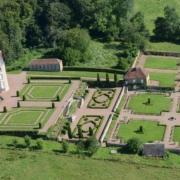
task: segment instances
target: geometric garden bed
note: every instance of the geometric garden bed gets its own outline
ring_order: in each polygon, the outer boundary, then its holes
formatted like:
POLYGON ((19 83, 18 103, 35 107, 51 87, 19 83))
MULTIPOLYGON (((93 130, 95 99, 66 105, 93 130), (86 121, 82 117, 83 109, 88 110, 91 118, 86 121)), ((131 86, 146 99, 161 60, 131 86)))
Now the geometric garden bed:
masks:
POLYGON ((103 116, 94 115, 93 117, 93 115, 89 116, 88 115, 86 116, 82 116, 77 125, 73 133, 74 137, 77 138, 78 138, 78 125, 81 128, 82 132, 83 138, 86 138, 90 136, 89 132, 91 131, 89 131, 91 128, 92 132, 91 137, 92 135, 96 135, 96 134, 103 121, 103 116))
POLYGON ((113 98, 115 94, 115 89, 99 89, 97 90, 96 90, 92 97, 92 98, 89 103, 88 106, 88 108, 97 109, 105 109, 109 107, 113 98))
POLYGON ((26 100, 35 101, 56 101, 58 96, 60 97, 60 101, 63 98, 69 87, 69 83, 61 83, 55 82, 57 83, 43 82, 39 82, 37 81, 26 85, 24 88, 20 93, 21 97, 24 96, 25 96, 26 100))
POLYGON ((32 131, 40 129, 39 124, 41 124, 41 127, 48 121, 54 110, 51 108, 16 108, 6 113, 0 113, 0 131, 14 131, 12 130, 19 131, 32 131))

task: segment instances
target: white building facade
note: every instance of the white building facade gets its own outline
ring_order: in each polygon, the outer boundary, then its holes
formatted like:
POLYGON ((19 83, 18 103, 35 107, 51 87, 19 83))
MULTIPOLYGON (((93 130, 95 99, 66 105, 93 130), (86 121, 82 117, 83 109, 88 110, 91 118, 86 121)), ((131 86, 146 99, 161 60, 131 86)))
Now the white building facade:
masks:
POLYGON ((0 52, 0 93, 4 91, 8 91, 9 90, 9 86, 6 72, 5 64, 3 58, 1 50, 0 52))

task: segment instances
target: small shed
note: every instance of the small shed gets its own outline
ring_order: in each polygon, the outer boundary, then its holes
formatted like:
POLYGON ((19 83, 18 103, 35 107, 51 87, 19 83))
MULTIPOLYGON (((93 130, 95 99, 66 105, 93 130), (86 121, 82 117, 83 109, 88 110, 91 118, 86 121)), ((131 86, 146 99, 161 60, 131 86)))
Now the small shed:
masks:
POLYGON ((29 70, 34 71, 53 71, 51 72, 56 71, 62 71, 63 69, 63 65, 62 60, 58 59, 34 59, 36 60, 32 60, 32 61, 29 65, 29 70))
POLYGON ((130 86, 147 86, 147 85, 149 81, 149 74, 146 70, 139 67, 134 67, 136 68, 131 68, 126 74, 124 77, 125 83, 125 85, 130 86))
POLYGON ((165 145, 162 143, 145 143, 143 146, 143 154, 144 156, 153 157, 163 157, 165 154, 165 145))

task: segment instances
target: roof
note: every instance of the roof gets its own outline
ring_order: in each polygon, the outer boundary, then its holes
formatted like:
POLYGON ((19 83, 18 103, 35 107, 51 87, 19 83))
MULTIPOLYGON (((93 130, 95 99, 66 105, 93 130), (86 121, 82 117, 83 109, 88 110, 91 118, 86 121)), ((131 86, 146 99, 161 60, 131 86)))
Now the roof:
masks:
POLYGON ((137 79, 141 78, 145 79, 148 75, 148 74, 144 69, 140 68, 131 68, 126 74, 124 78, 125 80, 132 79, 137 79))
POLYGON ((59 59, 54 59, 56 58, 52 59, 39 59, 31 60, 33 61, 29 64, 32 65, 41 65, 54 64, 58 64, 62 61, 59 59))
POLYGON ((162 143, 145 143, 143 149, 143 155, 147 156, 162 157, 164 156, 165 152, 165 145, 162 143))

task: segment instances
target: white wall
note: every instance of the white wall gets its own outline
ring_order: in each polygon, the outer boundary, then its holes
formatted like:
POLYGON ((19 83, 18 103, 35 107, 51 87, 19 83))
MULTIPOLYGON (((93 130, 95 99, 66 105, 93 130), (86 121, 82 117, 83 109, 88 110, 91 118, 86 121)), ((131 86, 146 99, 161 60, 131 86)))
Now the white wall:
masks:
POLYGON ((4 91, 8 91, 9 90, 9 86, 8 82, 7 77, 5 66, 5 64, 2 56, 2 52, 0 50, 0 78, 1 76, 0 81, 0 92, 4 91))

